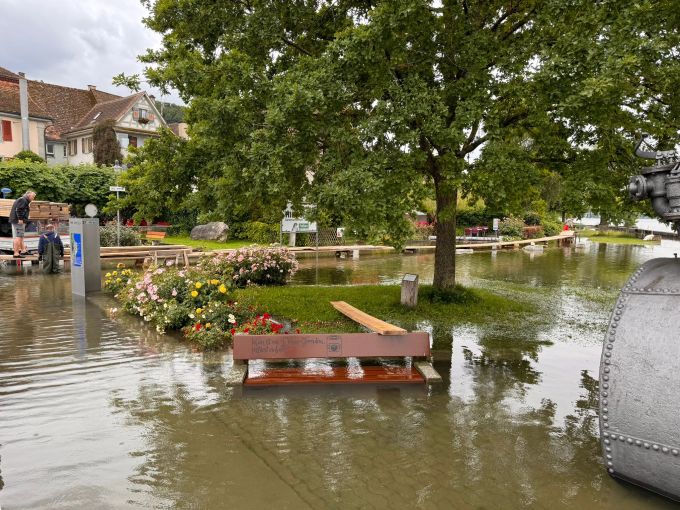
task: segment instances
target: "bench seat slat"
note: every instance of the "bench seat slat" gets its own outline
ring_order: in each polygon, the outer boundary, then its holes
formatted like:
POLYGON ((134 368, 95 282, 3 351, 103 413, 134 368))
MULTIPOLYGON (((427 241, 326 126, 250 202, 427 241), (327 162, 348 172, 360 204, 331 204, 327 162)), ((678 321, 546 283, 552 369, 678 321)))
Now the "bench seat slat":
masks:
POLYGON ((392 383, 414 383, 421 384, 425 382, 424 378, 415 368, 410 367, 362 366, 361 378, 346 367, 334 367, 326 371, 312 371, 308 372, 295 368, 269 368, 255 374, 250 374, 244 382, 245 386, 270 386, 304 384, 369 384, 392 383))
POLYGON ((335 309, 349 318, 374 332, 384 335, 403 335, 407 333, 406 329, 401 328, 372 316, 354 307, 343 301, 332 301, 331 304, 335 309))

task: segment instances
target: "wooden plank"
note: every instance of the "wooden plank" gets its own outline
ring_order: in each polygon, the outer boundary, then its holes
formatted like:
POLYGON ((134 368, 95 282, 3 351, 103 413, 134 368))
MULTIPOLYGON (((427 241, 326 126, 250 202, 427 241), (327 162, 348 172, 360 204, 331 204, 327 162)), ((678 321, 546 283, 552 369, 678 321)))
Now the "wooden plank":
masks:
POLYGON ((413 332, 402 335, 386 336, 375 333, 314 334, 276 335, 256 335, 238 334, 234 336, 233 356, 235 360, 265 359, 345 358, 350 357, 400 357, 404 356, 425 357, 430 356, 429 334, 425 332, 413 332))
POLYGON ((403 335, 407 333, 406 330, 376 318, 354 307, 343 301, 334 301, 330 303, 334 308, 356 322, 381 335, 403 335))
POLYGON ((250 372, 244 382, 244 386, 269 386, 307 384, 383 384, 388 383, 411 384, 423 384, 426 380, 414 367, 408 367, 365 366, 360 369, 345 367, 334 367, 324 370, 308 370, 301 368, 268 368, 252 374, 250 372))
POLYGON ((443 381, 441 376, 434 368, 430 362, 426 361, 415 361, 413 365, 416 370, 423 376, 428 383, 442 383, 443 381))

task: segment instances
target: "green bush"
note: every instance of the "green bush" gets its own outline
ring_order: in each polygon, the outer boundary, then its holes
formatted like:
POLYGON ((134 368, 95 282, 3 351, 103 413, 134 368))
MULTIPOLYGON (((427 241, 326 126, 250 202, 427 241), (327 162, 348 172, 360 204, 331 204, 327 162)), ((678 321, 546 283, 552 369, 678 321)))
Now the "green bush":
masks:
MULTIPOLYGON (((120 225, 120 246, 136 246, 141 245, 141 236, 139 232, 132 228, 120 225)), ((117 246, 117 228, 115 224, 111 224, 101 227, 100 228, 100 246, 107 247, 117 246)))
POLYGON ((538 213, 534 212, 529 212, 523 217, 524 223, 528 226, 535 226, 540 225, 542 224, 541 220, 541 217, 538 213))
POLYGON ((23 150, 19 152, 13 157, 16 159, 30 162, 43 163, 46 161, 41 157, 37 154, 32 151, 28 150, 23 150))
POLYGON ((499 234, 505 236, 519 237, 520 239, 523 235, 523 230, 525 226, 523 220, 511 215, 500 222, 499 227, 499 234))
POLYGON ((244 227, 242 230, 244 238, 258 244, 269 244, 278 241, 279 229, 280 228, 278 224, 269 224, 256 221, 245 223, 244 227))
POLYGON ((560 222, 552 221, 554 220, 543 219, 541 223, 544 231, 545 236, 554 236, 559 235, 562 230, 563 226, 560 222))

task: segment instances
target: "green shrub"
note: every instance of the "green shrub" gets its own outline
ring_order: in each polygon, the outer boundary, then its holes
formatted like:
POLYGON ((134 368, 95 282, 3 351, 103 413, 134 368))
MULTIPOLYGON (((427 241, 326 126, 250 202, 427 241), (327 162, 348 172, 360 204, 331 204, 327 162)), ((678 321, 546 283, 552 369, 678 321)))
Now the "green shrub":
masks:
POLYGON ((528 212, 524 217, 523 219, 525 224, 529 226, 534 226, 541 225, 541 217, 538 213, 534 212, 528 212))
POLYGON ((541 223, 544 231, 545 236, 554 236, 559 235, 562 230, 563 226, 560 222, 552 221, 554 220, 543 219, 541 223))
MULTIPOLYGON (((120 246, 137 246, 142 244, 140 233, 135 229, 121 225, 120 230, 120 246)), ((100 246, 107 247, 117 246, 117 228, 115 224, 110 224, 100 228, 100 246)))
POLYGON ((15 155, 14 158, 20 160, 31 162, 41 163, 45 163, 45 160, 37 154, 32 151, 28 150, 22 150, 15 155))
POLYGON ((274 223, 274 225, 256 221, 251 222, 247 222, 242 230, 243 232, 244 238, 258 244, 269 244, 277 241, 279 233, 279 225, 274 223))
POLYGON ((511 215, 500 222, 499 227, 499 234, 504 236, 521 237, 523 236, 523 230, 525 226, 523 220, 511 215))

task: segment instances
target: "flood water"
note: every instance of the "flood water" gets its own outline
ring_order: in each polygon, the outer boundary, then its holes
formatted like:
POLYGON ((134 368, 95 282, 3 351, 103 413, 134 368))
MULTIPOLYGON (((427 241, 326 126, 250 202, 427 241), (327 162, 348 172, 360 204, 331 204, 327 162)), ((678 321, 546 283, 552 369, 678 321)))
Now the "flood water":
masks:
MULTIPOLYGON (((39 271, 0 275, 0 304, 3 319, 0 331, 0 506, 5 510, 24 508, 89 509, 127 508, 248 509, 271 508, 372 508, 475 509, 550 508, 625 509, 670 508, 674 505, 661 497, 611 479, 602 467, 597 434, 597 373, 602 337, 611 300, 636 266, 655 255, 672 256, 678 245, 666 242, 660 247, 590 245, 587 250, 553 249, 532 257, 523 252, 484 253, 458 256, 459 281, 511 294, 522 288, 538 290, 538 298, 556 310, 554 325, 541 329, 519 326, 512 331, 462 324, 443 332, 436 323, 420 325, 433 331, 438 348, 436 367, 446 380, 441 388, 314 388, 244 392, 224 385, 231 363, 229 353, 202 355, 143 326, 137 319, 112 314, 102 303, 71 301, 69 276, 45 277, 39 271)), ((305 260, 295 282, 309 284, 387 283, 399 281, 404 272, 417 272, 425 283, 432 275, 432 255, 336 260, 305 260)))

